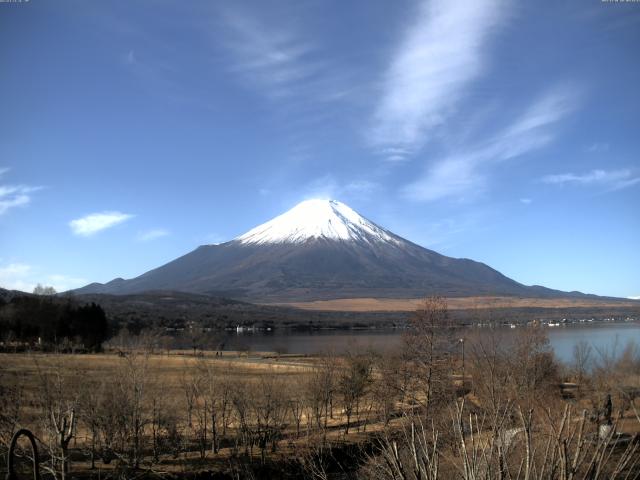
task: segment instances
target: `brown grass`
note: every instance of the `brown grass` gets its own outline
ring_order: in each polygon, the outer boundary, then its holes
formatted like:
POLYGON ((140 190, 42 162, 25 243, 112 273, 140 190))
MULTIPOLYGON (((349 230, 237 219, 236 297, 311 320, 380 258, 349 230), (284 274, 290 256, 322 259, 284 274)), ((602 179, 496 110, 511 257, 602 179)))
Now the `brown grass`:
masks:
MULTIPOLYGON (((286 379, 287 388, 298 388, 305 377, 315 366, 318 359, 309 357, 302 358, 296 357, 274 358, 270 355, 253 353, 248 355, 237 352, 224 352, 224 357, 216 356, 214 352, 205 352, 195 357, 191 352, 174 351, 161 354, 151 354, 148 358, 148 374, 160 393, 174 409, 184 415, 184 393, 181 383, 185 373, 203 362, 213 369, 216 375, 236 377, 251 381, 257 381, 261 375, 276 375, 286 379)), ((124 359, 114 353, 90 355, 16 354, 0 354, 0 374, 17 374, 23 388, 28 405, 22 424, 43 437, 41 430, 42 416, 33 402, 40 391, 38 378, 42 372, 60 371, 80 382, 96 383, 102 378, 119 374, 124 359)), ((165 454, 159 464, 152 466, 156 471, 173 472, 195 471, 201 469, 225 470, 232 455, 231 448, 227 447, 214 456, 209 452, 204 460, 200 459, 197 452, 192 449, 175 458, 165 454)), ((335 417, 328 421, 327 439, 332 442, 343 442, 358 443, 369 439, 372 433, 384 430, 385 426, 374 413, 364 432, 354 427, 346 438, 342 430, 345 418, 337 407, 335 417)), ((320 432, 312 432, 311 439, 304 435, 305 416, 303 422, 303 436, 295 439, 293 425, 289 425, 278 451, 272 458, 276 460, 287 460, 296 455, 312 440, 321 439, 320 432)), ((619 423, 619 430, 636 434, 640 426, 636 419, 629 415, 619 423)), ((73 464, 74 474, 78 472, 87 473, 89 465, 86 459, 75 457, 73 464)), ((88 433, 82 427, 77 430, 78 446, 87 445, 88 433)), ((583 408, 590 409, 589 403, 584 398, 575 406, 576 412, 583 408)), ((391 420, 390 426, 400 428, 403 421, 401 417, 391 420)), ((99 464, 99 471, 107 472, 116 466, 99 464)), ((466 398, 470 404, 478 404, 478 399, 472 393, 466 398)), ((254 453, 254 460, 259 460, 257 448, 254 453)))
MULTIPOLYGON (((313 358, 302 359, 298 358, 285 359, 265 358, 259 355, 246 356, 231 352, 225 352, 226 356, 215 358, 211 351, 204 355, 195 356, 184 352, 168 354, 152 354, 148 356, 149 376, 161 380, 165 387, 178 388, 184 372, 192 370, 199 362, 203 361, 211 365, 215 374, 249 377, 256 376, 267 372, 271 373, 293 375, 307 372, 313 365, 313 358)), ((116 374, 124 361, 118 355, 109 353, 75 355, 7 353, 0 355, 3 373, 16 373, 27 382, 27 390, 39 381, 39 371, 44 373, 58 369, 66 373, 78 375, 89 380, 116 374)))
MULTIPOLYGON (((447 298, 448 308, 452 310, 465 310, 503 308, 524 308, 528 307, 551 308, 596 307, 640 307, 640 302, 628 300, 615 300, 579 299, 575 298, 551 299, 508 297, 497 297, 453 297, 447 298)), ((367 312, 384 312, 415 311, 423 298, 398 299, 372 298, 351 298, 347 299, 324 300, 304 302, 279 303, 273 305, 288 306, 308 310, 331 311, 367 312)))
MULTIPOLYGON (((147 356, 148 366, 147 374, 152 390, 162 395, 170 407, 184 416, 185 412, 183 381, 185 373, 193 372, 197 365, 207 364, 216 377, 236 378, 252 383, 264 375, 279 376, 286 380, 286 388, 299 388, 309 373, 315 368, 318 357, 290 357, 276 358, 270 353, 254 353, 247 355, 240 352, 224 352, 223 357, 215 356, 215 352, 203 352, 195 356, 189 351, 173 351, 169 353, 151 354, 147 356)), ((102 378, 113 379, 122 372, 123 358, 116 353, 88 354, 0 353, 0 380, 9 381, 19 379, 25 403, 22 411, 21 426, 28 428, 41 438, 45 438, 45 433, 42 429, 43 416, 38 405, 41 392, 41 376, 60 374, 70 380, 71 384, 97 385, 102 378)), ((192 449, 175 458, 164 454, 161 463, 153 467, 156 472, 174 472, 195 471, 202 467, 224 470, 228 467, 228 461, 232 454, 231 447, 225 447, 216 456, 208 452, 205 460, 200 459, 198 452, 192 449)), ((297 448, 306 446, 311 439, 321 439, 321 433, 313 430, 310 437, 304 436, 305 426, 308 419, 305 411, 301 438, 296 438, 290 424, 276 454, 271 458, 288 460, 291 455, 301 453, 297 448)), ((334 418, 327 422, 328 430, 325 438, 330 441, 346 441, 342 428, 346 418, 336 410, 334 418)), ((366 440, 373 431, 381 431, 384 427, 383 423, 375 421, 367 425, 366 432, 354 427, 347 440, 353 444, 366 440)), ((74 447, 89 445, 89 433, 83 425, 78 425, 74 447)), ((73 466, 74 473, 87 474, 90 462, 75 455, 73 466)), ((99 471, 109 472, 115 468, 115 462, 108 466, 98 462, 99 471)), ((252 456, 259 461, 259 451, 256 447, 252 456)), ((229 428, 237 428, 232 422, 229 428)))

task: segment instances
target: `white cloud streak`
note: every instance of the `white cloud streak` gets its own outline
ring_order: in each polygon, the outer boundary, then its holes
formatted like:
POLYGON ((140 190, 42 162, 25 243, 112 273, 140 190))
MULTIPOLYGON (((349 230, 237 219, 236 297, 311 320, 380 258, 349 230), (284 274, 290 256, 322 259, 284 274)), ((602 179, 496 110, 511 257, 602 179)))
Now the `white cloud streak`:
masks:
POLYGON ((319 198, 344 200, 347 199, 367 199, 380 189, 380 184, 366 179, 358 179, 343 183, 339 182, 331 175, 326 175, 316 179, 303 187, 303 193, 302 197, 305 199, 319 198))
POLYGON ((408 29, 389 67, 384 80, 382 96, 375 112, 369 137, 372 144, 382 149, 391 147, 400 149, 405 152, 388 155, 388 159, 397 162, 424 144, 431 130, 441 125, 454 112, 468 85, 485 70, 485 50, 491 35, 503 21, 508 9, 508 4, 500 0, 479 0, 472 2, 457 0, 433 0, 423 2, 414 22, 408 29))
MULTIPOLYGON (((14 208, 28 205, 31 201, 31 193, 41 189, 41 187, 36 187, 24 185, 16 185, 2 184, 0 187, 0 215, 2 215, 14 208)), ((0 169, 0 177, 4 176, 11 169, 4 167, 0 169)))
POLYGON ((598 186, 604 187, 611 190, 618 190, 630 187, 640 183, 640 174, 635 173, 630 169, 610 170, 596 169, 589 172, 581 174, 568 173, 548 175, 544 177, 540 180, 544 183, 557 185, 598 186))
POLYGON ((472 197, 484 191, 488 187, 490 168, 493 164, 527 154, 545 146, 555 138, 551 127, 555 125, 574 109, 577 98, 575 89, 557 88, 544 94, 536 101, 516 120, 486 142, 469 146, 432 163, 421 178, 405 186, 402 193, 408 199, 425 202, 438 200, 447 197, 457 197, 461 199, 472 197))
POLYGON ((596 142, 586 147, 586 151, 590 153, 601 153, 608 152, 611 146, 607 143, 600 142, 596 142))
POLYGON ((106 211, 108 212, 93 213, 77 219, 70 221, 69 225, 73 233, 80 236, 91 236, 99 232, 122 223, 134 217, 134 215, 113 211, 106 211))
POLYGON ((309 79, 319 68, 318 64, 309 60, 309 55, 315 50, 310 43, 304 41, 292 31, 282 28, 269 27, 261 22, 256 18, 233 11, 227 10, 223 14, 226 26, 230 34, 225 44, 232 57, 232 71, 241 74, 247 82, 258 83, 271 97, 282 97, 291 94, 296 84, 309 79))
POLYGON ((137 235, 136 239, 141 242, 147 242, 155 240, 164 237, 168 236, 170 234, 167 230, 163 229, 153 229, 145 232, 141 232, 137 235))
POLYGON ((429 168, 424 176, 404 187, 402 191, 403 195, 410 200, 425 202, 433 201, 448 197, 455 196, 463 199, 467 196, 475 196, 486 188, 487 180, 486 175, 477 170, 477 165, 481 157, 474 153, 464 153, 459 155, 449 157, 437 162, 429 168))

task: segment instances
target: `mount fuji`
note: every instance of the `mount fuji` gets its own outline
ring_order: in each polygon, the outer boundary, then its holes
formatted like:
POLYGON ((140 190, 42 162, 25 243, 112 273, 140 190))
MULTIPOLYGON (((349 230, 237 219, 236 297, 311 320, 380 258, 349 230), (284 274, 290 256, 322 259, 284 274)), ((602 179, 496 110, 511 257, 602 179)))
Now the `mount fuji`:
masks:
POLYGON ((131 294, 149 291, 167 290, 230 297, 257 302, 288 302, 366 297, 381 298, 412 298, 435 294, 453 297, 492 295, 539 297, 564 297, 582 295, 551 290, 543 287, 522 285, 484 264, 468 259, 451 258, 422 247, 396 235, 362 216, 343 203, 333 200, 306 200, 279 216, 226 243, 200 246, 191 252, 164 265, 129 280, 115 279, 105 284, 93 283, 75 291, 79 293, 131 294))

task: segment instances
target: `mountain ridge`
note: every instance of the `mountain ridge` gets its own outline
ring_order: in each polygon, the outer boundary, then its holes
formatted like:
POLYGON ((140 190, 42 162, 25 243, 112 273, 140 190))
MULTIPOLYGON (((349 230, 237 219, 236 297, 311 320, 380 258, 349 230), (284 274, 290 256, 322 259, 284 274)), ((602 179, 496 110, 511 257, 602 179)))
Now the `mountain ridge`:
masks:
POLYGON ((93 283, 79 289, 75 293, 133 294, 151 290, 171 290, 235 298, 255 302, 299 301, 362 297, 397 298, 412 298, 435 294, 450 297, 488 295, 551 297, 569 297, 586 295, 581 293, 559 291, 539 286, 526 286, 504 275, 486 264, 469 259, 447 257, 396 235, 362 216, 340 201, 315 199, 302 202, 286 212, 232 240, 218 245, 203 245, 176 259, 129 280, 117 278, 105 284, 93 283))

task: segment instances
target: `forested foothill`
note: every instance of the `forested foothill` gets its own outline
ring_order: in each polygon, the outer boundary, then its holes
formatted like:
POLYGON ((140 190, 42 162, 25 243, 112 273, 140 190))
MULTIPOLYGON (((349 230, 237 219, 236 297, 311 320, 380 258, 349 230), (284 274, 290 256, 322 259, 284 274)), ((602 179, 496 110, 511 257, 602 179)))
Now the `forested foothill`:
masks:
MULTIPOLYGON (((60 343, 63 339, 74 340, 75 332, 65 331, 61 314, 65 308, 70 316, 71 310, 96 304, 103 310, 108 324, 107 335, 115 336, 122 331, 134 335, 149 332, 174 337, 177 349, 190 342, 182 338, 191 331, 212 333, 235 330, 237 326, 252 327, 261 330, 291 329, 298 330, 380 328, 406 329, 412 313, 405 311, 315 311, 283 306, 253 304, 226 298, 180 292, 149 292, 131 295, 86 294, 79 295, 67 294, 50 295, 43 286, 38 295, 0 289, 0 342, 13 339, 31 342, 60 343), (17 304, 25 329, 11 323, 16 314, 17 304), (48 332, 44 335, 33 335, 33 324, 39 325, 48 332), (56 335, 50 336, 50 325, 60 324, 56 335)), ((449 317, 458 325, 497 324, 523 324, 540 319, 551 321, 578 321, 582 319, 625 318, 640 318, 640 306, 630 306, 622 303, 618 306, 581 306, 552 308, 532 307, 449 309, 449 317)), ((94 306, 93 314, 99 315, 94 306)), ((88 314, 85 308, 82 315, 88 314)))
POLYGON ((1 346, 4 351, 13 351, 29 349, 72 351, 96 352, 101 350, 102 344, 109 336, 109 327, 107 317, 102 307, 95 303, 81 303, 70 297, 58 297, 51 294, 26 294, 10 295, 0 295, 0 338, 1 346))

